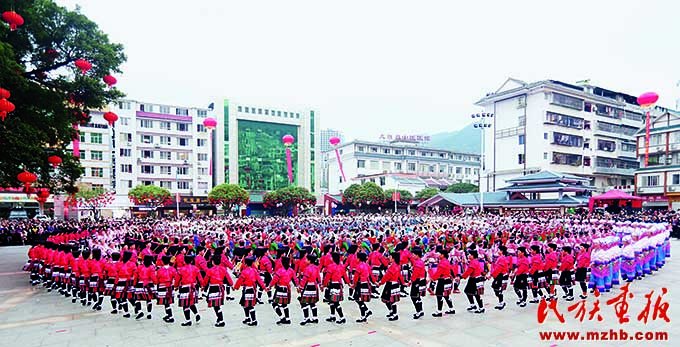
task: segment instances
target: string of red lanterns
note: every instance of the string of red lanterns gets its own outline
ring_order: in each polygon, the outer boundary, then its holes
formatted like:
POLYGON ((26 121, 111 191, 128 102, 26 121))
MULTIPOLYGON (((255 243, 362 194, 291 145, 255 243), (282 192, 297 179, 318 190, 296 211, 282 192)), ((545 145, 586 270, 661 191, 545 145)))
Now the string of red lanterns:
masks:
POLYGON ((9 24, 11 32, 12 31, 16 31, 17 27, 23 25, 24 21, 22 17, 17 13, 13 11, 7 11, 2 14, 2 16, 3 20, 9 24))

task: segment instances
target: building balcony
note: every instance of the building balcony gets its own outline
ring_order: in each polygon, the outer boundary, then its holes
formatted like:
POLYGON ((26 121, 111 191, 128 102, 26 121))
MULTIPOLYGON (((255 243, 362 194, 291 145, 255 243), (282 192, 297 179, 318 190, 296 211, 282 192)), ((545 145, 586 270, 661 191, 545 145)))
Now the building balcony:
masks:
POLYGON ((593 173, 596 174, 611 174, 616 175, 633 176, 636 169, 634 168, 630 168, 608 167, 596 166, 594 167, 593 168, 593 173))
POLYGON ((664 192, 664 187, 662 186, 645 186, 641 187, 637 187, 637 193, 642 195, 657 194, 663 194, 664 192))

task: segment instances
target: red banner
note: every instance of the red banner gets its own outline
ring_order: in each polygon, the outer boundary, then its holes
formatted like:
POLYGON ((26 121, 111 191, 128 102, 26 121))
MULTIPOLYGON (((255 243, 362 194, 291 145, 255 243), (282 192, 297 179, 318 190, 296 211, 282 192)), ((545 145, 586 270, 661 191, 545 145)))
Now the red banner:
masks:
POLYGON ((400 200, 400 192, 396 191, 394 191, 392 195, 392 199, 393 201, 397 201, 400 200))

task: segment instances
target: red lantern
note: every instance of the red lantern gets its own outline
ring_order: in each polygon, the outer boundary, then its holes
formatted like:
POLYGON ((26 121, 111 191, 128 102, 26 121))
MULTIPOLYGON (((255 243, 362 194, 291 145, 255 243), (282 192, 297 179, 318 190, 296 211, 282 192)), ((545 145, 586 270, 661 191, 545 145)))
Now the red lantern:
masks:
POLYGON ((117 83, 117 79, 113 76, 112 75, 108 75, 103 77, 103 80, 108 86, 110 88, 117 83))
POLYGON ((638 104, 643 107, 650 107, 654 105, 658 100, 659 97, 657 93, 651 92, 647 92, 642 94, 637 98, 637 100, 638 104))
POLYGON ((339 137, 336 137, 334 136, 329 139, 329 143, 333 146, 337 146, 341 141, 339 137))
POLYGON ((53 165, 54 168, 56 169, 58 165, 62 163, 62 159, 58 156, 55 155, 53 156, 48 157, 48 162, 53 165))
POLYGON ((14 104, 9 101, 5 99, 0 99, 0 118, 3 122, 8 112, 11 112, 15 110, 15 108, 14 104))
POLYGON ((283 142, 285 146, 291 146, 294 142, 295 140, 293 136, 288 134, 282 137, 282 142, 283 142))
POLYGON ((40 189, 36 195, 41 198, 47 199, 50 195, 50 194, 49 190, 45 189, 40 189))
POLYGON ((104 115, 104 119, 108 122, 110 126, 113 126, 116 121, 118 120, 118 116, 115 113, 111 112, 106 112, 104 115))
POLYGON ((11 31, 12 31, 16 30, 18 26, 19 26, 25 23, 22 17, 17 13, 13 11, 8 11, 3 13, 2 17, 4 21, 8 23, 10 26, 11 31))
POLYGON ((26 197, 30 197, 30 195, 36 192, 36 189, 32 187, 25 187, 21 190, 28 196, 26 197))
POLYGON ((8 90, 1 88, 0 89, 0 99, 6 99, 10 98, 10 92, 8 90))
POLYGON ((24 183, 24 187, 29 188, 31 184, 35 182, 37 180, 37 176, 35 174, 25 171, 21 173, 17 176, 17 177, 20 182, 24 183))
POLYGON ((75 61, 75 66, 79 69, 81 70, 83 75, 87 73, 92 67, 91 63, 86 60, 82 59, 78 59, 80 60, 75 61))
POLYGON ((213 118, 206 118, 203 122, 203 124, 206 129, 211 130, 215 129, 217 124, 216 120, 213 118))

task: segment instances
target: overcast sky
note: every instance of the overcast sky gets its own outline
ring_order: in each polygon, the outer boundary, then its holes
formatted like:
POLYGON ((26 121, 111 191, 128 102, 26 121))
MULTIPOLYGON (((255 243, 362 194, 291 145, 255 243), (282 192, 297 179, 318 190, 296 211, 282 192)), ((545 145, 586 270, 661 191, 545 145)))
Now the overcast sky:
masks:
POLYGON ((508 76, 529 82, 544 79, 557 79, 568 83, 589 78, 594 85, 635 95, 648 91, 660 93, 660 105, 674 108, 680 89, 676 85, 680 77, 680 1, 592 1, 375 1, 331 1, 115 0, 56 0, 72 10, 79 3, 84 14, 97 23, 113 42, 123 43, 128 58, 117 86, 130 98, 157 103, 204 106, 225 96, 280 106, 299 106, 318 110, 322 117, 321 126, 343 130, 347 138, 376 139, 380 133, 423 134, 456 130, 471 122, 469 114, 478 110, 473 103, 502 84, 508 76))

